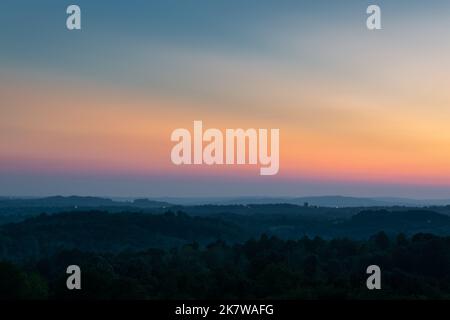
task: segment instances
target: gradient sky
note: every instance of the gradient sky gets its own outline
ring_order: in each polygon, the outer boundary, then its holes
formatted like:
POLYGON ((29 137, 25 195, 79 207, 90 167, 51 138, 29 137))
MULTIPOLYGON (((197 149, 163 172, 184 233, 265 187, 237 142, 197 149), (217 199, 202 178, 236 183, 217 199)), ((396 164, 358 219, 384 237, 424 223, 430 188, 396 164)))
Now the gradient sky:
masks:
POLYGON ((3 0, 0 4, 0 195, 32 195, 175 196, 306 195, 338 194, 360 196, 404 196, 420 198, 450 198, 450 1, 398 1, 174 0, 142 1, 42 1, 3 0), (274 177, 259 176, 259 167, 219 166, 174 166, 170 160, 170 133, 177 128, 192 128, 193 120, 202 120, 206 128, 280 128, 280 173, 274 177), (365 24, 367 6, 374 3, 381 6, 383 31, 367 31, 365 24), (65 8, 74 2, 82 8, 82 31, 67 31, 65 8))

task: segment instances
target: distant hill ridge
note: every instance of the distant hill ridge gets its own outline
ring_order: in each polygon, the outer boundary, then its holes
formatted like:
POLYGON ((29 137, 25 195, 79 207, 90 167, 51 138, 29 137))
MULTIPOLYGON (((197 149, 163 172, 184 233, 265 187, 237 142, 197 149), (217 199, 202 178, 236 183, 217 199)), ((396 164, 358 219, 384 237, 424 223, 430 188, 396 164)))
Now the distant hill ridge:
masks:
POLYGON ((339 207, 380 207, 403 206, 415 207, 436 206, 443 206, 450 205, 450 199, 417 199, 385 197, 372 198, 368 197, 356 197, 336 195, 330 195, 326 196, 292 197, 259 197, 257 196, 239 197, 164 197, 142 198, 124 201, 120 201, 105 197, 77 196, 55 196, 40 198, 14 198, 0 197, 0 208, 9 207, 94 207, 128 206, 140 208, 158 208, 176 205, 188 206, 195 205, 240 205, 263 204, 288 204, 300 206, 339 207))
POLYGON ((177 197, 168 197, 152 198, 155 200, 168 202, 179 205, 202 205, 206 204, 225 205, 230 205, 269 204, 289 204, 302 206, 306 204, 311 206, 334 207, 379 207, 402 206, 418 207, 429 206, 443 206, 450 205, 450 199, 415 199, 387 197, 357 197, 337 195, 326 195, 324 196, 286 197, 253 196, 231 197, 193 197, 189 198, 177 197))
POLYGON ((138 199, 131 201, 115 201, 109 198, 82 196, 70 196, 66 197, 62 196, 51 196, 42 198, 22 199, 17 198, 11 199, 0 199, 0 207, 99 207, 122 206, 130 206, 143 208, 160 207, 169 206, 172 205, 166 202, 145 199, 138 199))

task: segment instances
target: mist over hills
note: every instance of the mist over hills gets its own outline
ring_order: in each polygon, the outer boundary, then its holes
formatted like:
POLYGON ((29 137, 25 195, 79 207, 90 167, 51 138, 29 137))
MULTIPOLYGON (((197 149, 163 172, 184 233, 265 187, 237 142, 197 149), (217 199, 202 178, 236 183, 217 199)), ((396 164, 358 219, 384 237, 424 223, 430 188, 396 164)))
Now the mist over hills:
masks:
POLYGON ((120 198, 77 196, 55 196, 38 198, 0 197, 0 206, 10 204, 36 206, 42 205, 63 206, 119 206, 154 207, 176 205, 205 205, 209 204, 218 205, 226 205, 265 204, 277 204, 282 203, 298 205, 303 205, 306 203, 313 206, 336 207, 362 207, 385 206, 439 206, 450 205, 450 199, 418 199, 394 197, 358 197, 335 195, 326 195, 322 196, 284 197, 249 196, 235 197, 159 197, 137 198, 120 198))
POLYGON ((391 197, 356 197, 336 195, 326 195, 324 196, 284 197, 248 196, 238 197, 160 197, 138 198, 129 198, 123 199, 103 197, 79 196, 65 196, 35 197, 0 197, 0 208, 9 207, 46 207, 113 207, 111 206, 146 208, 167 207, 173 205, 193 206, 194 205, 238 205, 261 204, 290 204, 302 206, 306 204, 310 206, 331 207, 378 207, 401 206, 421 207, 430 206, 443 206, 450 205, 450 199, 418 199, 391 197))
POLYGON ((195 197, 191 198, 175 197, 151 198, 116 198, 81 196, 51 196, 40 198, 28 197, 24 198, 14 197, 0 197, 0 216, 25 214, 54 213, 63 211, 96 210, 96 209, 114 212, 133 210, 137 211, 154 210, 161 212, 170 208, 182 208, 193 214, 204 213, 215 213, 234 212, 254 214, 267 209, 264 205, 278 205, 277 210, 300 211, 305 212, 309 208, 317 208, 324 212, 326 208, 345 209, 341 212, 357 213, 356 211, 366 208, 387 208, 394 207, 415 208, 441 206, 446 206, 450 204, 450 200, 442 199, 425 200, 402 198, 365 198, 341 196, 282 197, 239 197, 235 198, 227 197, 205 198, 195 197))
POLYGON ((334 195, 326 196, 285 197, 259 197, 255 196, 241 197, 211 197, 207 198, 197 197, 192 197, 188 198, 182 197, 163 197, 151 198, 154 200, 167 202, 180 205, 196 205, 213 204, 217 205, 248 204, 277 204, 282 203, 298 205, 302 206, 306 203, 313 206, 332 207, 375 207, 402 206, 413 206, 417 207, 430 206, 439 206, 450 205, 450 199, 418 199, 387 197, 357 197, 334 195))

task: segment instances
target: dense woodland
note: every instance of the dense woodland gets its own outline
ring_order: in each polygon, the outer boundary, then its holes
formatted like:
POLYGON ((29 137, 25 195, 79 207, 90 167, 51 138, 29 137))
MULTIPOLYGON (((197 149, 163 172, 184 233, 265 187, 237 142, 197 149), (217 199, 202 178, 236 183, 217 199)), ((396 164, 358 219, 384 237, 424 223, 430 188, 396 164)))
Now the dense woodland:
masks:
POLYGON ((438 237, 427 234, 418 234, 408 238, 401 234, 391 239, 384 233, 378 233, 369 240, 359 241, 345 239, 325 240, 318 237, 313 239, 285 240, 264 235, 256 240, 249 240, 241 244, 229 245, 222 241, 213 242, 203 247, 196 242, 169 250, 151 249, 136 252, 108 253, 90 253, 77 250, 62 251, 47 258, 18 265, 8 262, 0 263, 0 298, 105 299, 208 299, 216 298, 229 299, 330 299, 377 299, 406 298, 411 299, 450 298, 450 238, 438 237), (366 266, 377 263, 383 271, 382 290, 368 291, 365 286, 366 266), (82 269, 82 291, 67 291, 65 284, 66 279, 65 268, 76 262, 82 269))
POLYGON ((125 208, 107 203, 112 209, 90 209, 91 203, 86 207, 66 212, 67 203, 48 211, 38 206, 31 206, 33 213, 26 215, 26 207, 16 207, 21 217, 15 222, 4 222, 0 227, 0 299, 211 299, 215 298, 236 299, 323 299, 327 298, 350 299, 387 299, 396 298, 425 299, 450 299, 450 217, 447 212, 448 207, 424 208, 328 208, 285 205, 174 206, 142 201, 142 207, 125 208), (66 287, 66 267, 73 264, 80 265, 82 272, 82 291, 69 291, 66 287), (366 287, 366 267, 372 264, 380 265, 382 272, 382 290, 369 291, 366 287))

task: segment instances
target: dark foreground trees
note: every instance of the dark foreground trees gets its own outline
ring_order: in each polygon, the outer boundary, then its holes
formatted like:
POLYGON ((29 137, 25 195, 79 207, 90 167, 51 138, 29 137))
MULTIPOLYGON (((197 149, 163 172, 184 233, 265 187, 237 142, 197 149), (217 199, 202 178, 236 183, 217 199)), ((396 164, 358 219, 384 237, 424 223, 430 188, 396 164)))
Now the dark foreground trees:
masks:
POLYGON ((37 273, 33 271, 29 272, 22 270, 19 267, 8 262, 0 262, 0 299, 4 300, 11 299, 44 299, 48 297, 48 289, 46 281, 37 273))
POLYGON ((222 241, 217 241, 205 246, 194 243, 170 250, 153 249, 137 252, 123 252, 119 254, 95 253, 76 251, 62 251, 46 259, 15 265, 5 262, 0 264, 0 298, 29 299, 41 298, 80 299, 259 299, 271 298, 280 299, 321 299, 326 298, 343 299, 450 298, 450 238, 419 234, 409 238, 401 234, 396 237, 388 237, 382 232, 365 241, 357 241, 345 239, 324 240, 320 238, 304 238, 297 240, 284 240, 266 236, 240 244, 230 245, 222 241), (80 265, 82 272, 82 291, 66 290, 66 267, 72 264, 80 265), (382 290, 369 291, 364 284, 367 278, 366 267, 372 264, 380 265, 382 273, 382 290))

